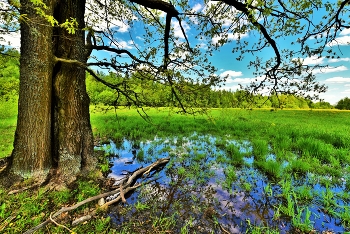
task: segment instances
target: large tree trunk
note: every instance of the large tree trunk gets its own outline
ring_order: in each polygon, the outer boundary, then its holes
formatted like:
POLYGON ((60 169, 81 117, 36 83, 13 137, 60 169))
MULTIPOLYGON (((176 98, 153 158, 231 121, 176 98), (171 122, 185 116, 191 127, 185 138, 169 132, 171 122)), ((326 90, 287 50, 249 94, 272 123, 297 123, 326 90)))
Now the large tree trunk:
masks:
MULTIPOLYGON (((68 182, 72 181, 80 170, 94 166, 93 156, 93 140, 89 112, 89 98, 86 91, 85 81, 86 75, 85 70, 75 65, 59 62, 55 67, 54 72, 54 109, 55 117, 54 121, 55 157, 58 162, 58 167, 61 177, 68 182)), ((85 48, 85 38, 83 28, 85 27, 84 23, 85 1, 79 0, 61 0, 56 10, 55 18, 61 23, 69 19, 73 18, 77 20, 79 29, 74 34, 70 34, 64 29, 57 29, 58 38, 55 38, 56 47, 55 56, 69 60, 76 60, 83 63, 87 61, 87 56, 85 48)))
POLYGON ((86 62, 88 56, 85 51, 84 30, 84 21, 85 1, 75 0, 62 0, 57 3, 52 0, 43 1, 49 8, 47 14, 53 15, 60 23, 75 17, 79 24, 79 30, 74 34, 69 34, 65 29, 59 28, 54 29, 42 18, 35 13, 30 0, 21 0, 21 14, 26 14, 29 20, 21 25, 21 53, 20 76, 20 89, 18 121, 15 137, 14 148, 10 162, 10 172, 25 177, 41 177, 46 175, 51 168, 57 168, 60 181, 67 183, 72 182, 83 169, 89 169, 95 166, 95 161, 93 155, 93 140, 89 112, 89 98, 86 91, 85 82, 85 70, 69 63, 54 63, 56 57, 86 62))
MULTIPOLYGON (((21 0, 21 15, 25 14, 29 18, 25 22, 21 22, 21 39, 20 78, 20 85, 17 126, 15 135, 14 148, 11 159, 11 171, 23 177, 40 176, 47 173, 52 164, 51 156, 52 150, 51 144, 52 118, 51 105, 52 95, 52 72, 53 68, 52 39, 52 30, 48 23, 36 14, 32 4, 29 0, 21 0)), ((47 13, 50 14, 52 7, 51 0, 44 1, 49 8, 47 13)))

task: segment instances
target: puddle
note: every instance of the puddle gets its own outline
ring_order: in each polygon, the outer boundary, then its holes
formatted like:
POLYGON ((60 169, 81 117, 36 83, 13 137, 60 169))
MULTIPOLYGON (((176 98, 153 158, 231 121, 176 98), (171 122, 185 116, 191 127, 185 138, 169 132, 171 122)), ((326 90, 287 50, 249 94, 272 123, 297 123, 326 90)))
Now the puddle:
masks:
MULTIPOLYGON (((350 215, 346 216, 346 211, 350 211, 350 194, 345 188, 345 183, 338 187, 326 187, 318 183, 320 178, 311 173, 295 177, 288 177, 283 173, 278 180, 272 179, 254 167, 255 163, 250 143, 246 141, 223 140, 210 136, 199 136, 195 134, 188 138, 153 139, 152 141, 136 142, 125 140, 121 142, 97 147, 112 156, 110 160, 112 165, 109 176, 119 180, 129 173, 160 158, 170 157, 170 161, 164 169, 155 175, 159 179, 142 187, 127 198, 127 202, 131 208, 126 212, 122 212, 117 207, 110 215, 116 227, 134 219, 146 226, 155 224, 148 223, 149 217, 159 216, 170 217, 175 221, 168 228, 178 234, 182 228, 186 227, 188 231, 200 233, 225 233, 224 229, 231 233, 240 233, 245 232, 253 226, 262 226, 277 229, 282 233, 287 233, 297 229, 302 230, 312 229, 318 232, 330 230, 337 233, 348 231, 350 226, 350 215), (238 149, 238 153, 228 153, 225 147, 232 144, 238 149), (146 208, 135 208, 137 204, 145 204, 146 208)), ((276 158, 273 154, 268 154, 265 160, 275 162, 276 158)), ((282 163, 282 169, 287 168, 289 163, 286 161, 282 163)))

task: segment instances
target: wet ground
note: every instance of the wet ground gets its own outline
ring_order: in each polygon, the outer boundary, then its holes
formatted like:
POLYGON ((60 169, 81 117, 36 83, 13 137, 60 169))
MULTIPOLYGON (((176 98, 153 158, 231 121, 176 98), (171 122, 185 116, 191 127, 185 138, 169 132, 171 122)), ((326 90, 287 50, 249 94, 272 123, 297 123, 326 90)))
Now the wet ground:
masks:
MULTIPOLYGON (((313 230, 319 233, 329 231, 336 233, 342 233, 349 231, 350 223, 350 195, 345 186, 345 182, 337 185, 329 185, 323 181, 328 177, 320 177, 309 172, 303 175, 294 175, 284 174, 283 168, 288 167, 288 161, 283 163, 281 174, 277 179, 257 169, 249 142, 218 139, 214 137, 193 135, 187 138, 152 139, 152 141, 138 142, 125 140, 120 142, 107 144, 97 148, 104 150, 110 156, 111 172, 108 176, 117 179, 123 178, 127 174, 135 170, 143 165, 147 165, 159 158, 170 157, 170 161, 164 169, 152 176, 158 180, 144 186, 139 190, 129 196, 127 200, 128 205, 116 207, 110 215, 117 228, 129 223, 138 223, 133 230, 143 233, 147 233, 158 224, 154 223, 155 217, 164 217, 168 223, 159 224, 159 228, 166 228, 173 233, 179 233, 185 229, 189 232, 204 233, 242 233, 251 230, 256 226, 263 230, 277 230, 281 233, 305 233, 313 230), (227 145, 234 145, 239 151, 240 155, 232 156, 227 150, 227 145)), ((266 161, 274 161, 274 154, 266 155, 266 161)))

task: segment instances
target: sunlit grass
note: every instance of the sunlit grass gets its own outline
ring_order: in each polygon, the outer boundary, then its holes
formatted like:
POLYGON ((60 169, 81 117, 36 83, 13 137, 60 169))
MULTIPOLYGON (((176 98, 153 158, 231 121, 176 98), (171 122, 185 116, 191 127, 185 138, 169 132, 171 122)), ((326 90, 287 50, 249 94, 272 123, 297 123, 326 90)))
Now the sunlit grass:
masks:
POLYGON ((17 103, 13 102, 0 102, 0 158, 5 157, 10 155, 13 148, 14 133, 15 131, 17 120, 17 103))
MULTIPOLYGON (((333 188, 344 186, 345 190, 350 188, 349 169, 346 169, 350 161, 349 152, 350 112, 310 111, 300 111, 286 110, 273 112, 262 110, 214 109, 207 116, 177 115, 167 109, 150 109, 146 111, 150 118, 146 121, 133 109, 104 110, 99 107, 91 107, 91 117, 94 135, 106 140, 111 139, 120 145, 124 138, 132 140, 133 147, 137 149, 136 160, 149 162, 166 153, 173 159, 165 168, 181 181, 186 181, 186 185, 201 188, 205 187, 209 179, 213 177, 217 169, 222 173, 219 184, 233 196, 240 190, 247 195, 257 189, 257 185, 262 186, 262 192, 275 203, 274 218, 289 217, 291 227, 304 232, 312 230, 312 221, 309 207, 317 204, 342 222, 344 226, 349 226, 348 206, 349 196, 347 191, 338 192, 333 188), (254 174, 259 174, 266 183, 248 180, 240 172, 250 167, 254 174), (154 140, 154 146, 144 149, 145 140, 154 140), (314 184, 323 189, 317 194, 313 189, 314 184), (345 205, 334 205, 341 200, 346 201, 345 205), (245 163, 246 158, 252 159, 254 163, 245 163), (162 149, 157 148, 157 144, 164 144, 162 149)), ((58 208, 58 204, 65 204, 79 201, 100 192, 98 185, 91 181, 77 182, 76 189, 70 193, 66 191, 49 196, 49 202, 45 203, 44 192, 34 196, 25 192, 14 197, 20 201, 31 203, 23 207, 5 202, 0 203, 0 221, 4 220, 11 214, 11 210, 19 211, 24 214, 21 223, 16 223, 16 231, 23 231, 48 216, 46 210, 53 207, 58 208), (27 218, 34 215, 33 220, 27 218), (42 203, 41 207, 35 203, 42 203)), ((135 205, 136 211, 149 212, 147 217, 155 230, 165 232, 173 229, 179 230, 177 217, 165 212, 162 217, 157 209, 150 204, 141 202, 135 205)), ((108 218, 90 221, 89 227, 98 232, 109 225, 108 218)), ((262 226, 248 225, 248 230, 266 233, 274 233, 274 229, 262 226)), ((183 222, 181 228, 188 230, 192 229, 192 224, 183 222)), ((88 227, 83 225, 76 229, 86 231, 88 227)), ((126 233, 131 226, 121 227, 126 233)), ((203 207, 197 205, 199 215, 203 207)), ((0 197, 6 194, 0 192, 0 197)), ((104 166, 108 166, 106 160, 104 166)))

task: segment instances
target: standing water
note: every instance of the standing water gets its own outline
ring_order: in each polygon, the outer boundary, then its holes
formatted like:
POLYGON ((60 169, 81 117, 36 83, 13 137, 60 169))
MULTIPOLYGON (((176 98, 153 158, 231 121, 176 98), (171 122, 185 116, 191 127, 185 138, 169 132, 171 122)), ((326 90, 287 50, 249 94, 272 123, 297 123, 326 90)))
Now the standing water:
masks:
POLYGON ((346 186, 345 176, 338 184, 326 183, 333 178, 313 174, 311 170, 304 173, 291 173, 292 161, 279 162, 273 154, 267 154, 263 157, 255 157, 252 145, 246 141, 237 141, 217 138, 212 136, 199 136, 195 134, 189 137, 160 139, 156 138, 151 141, 134 141, 124 140, 120 142, 107 144, 96 148, 104 151, 110 156, 111 172, 108 176, 119 180, 142 166, 146 166, 160 158, 170 157, 170 161, 163 170, 153 174, 154 181, 143 186, 135 192, 129 195, 126 205, 119 205, 113 208, 110 215, 116 228, 120 230, 130 229, 135 232, 148 233, 155 231, 177 233, 185 231, 189 233, 238 233, 258 231, 264 233, 269 230, 278 233, 306 233, 314 231, 319 232, 342 233, 350 230, 350 194, 346 186))

